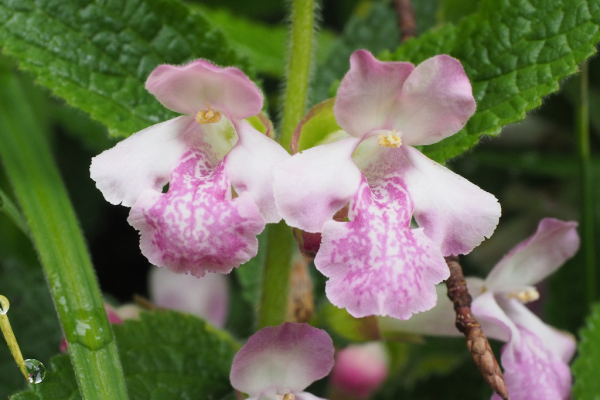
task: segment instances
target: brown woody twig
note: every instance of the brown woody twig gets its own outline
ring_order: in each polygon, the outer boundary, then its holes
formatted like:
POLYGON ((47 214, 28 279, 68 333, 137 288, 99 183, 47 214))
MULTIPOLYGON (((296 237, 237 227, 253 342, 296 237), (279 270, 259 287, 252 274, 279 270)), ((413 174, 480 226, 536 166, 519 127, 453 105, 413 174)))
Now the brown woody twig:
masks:
POLYGON ((401 32, 401 41, 403 42, 415 36, 417 32, 417 28, 415 16, 413 8, 410 0, 394 0, 394 4, 396 9, 397 14, 398 22, 401 32))
POLYGON ((458 257, 454 256, 450 256, 445 258, 450 271, 450 276, 446 282, 448 292, 448 296, 453 303, 456 314, 456 326, 459 331, 465 335, 468 349, 476 366, 477 366, 486 382, 502 399, 506 400, 510 399, 508 393, 501 370, 487 339, 480 325, 471 312, 472 297, 470 296, 458 257))

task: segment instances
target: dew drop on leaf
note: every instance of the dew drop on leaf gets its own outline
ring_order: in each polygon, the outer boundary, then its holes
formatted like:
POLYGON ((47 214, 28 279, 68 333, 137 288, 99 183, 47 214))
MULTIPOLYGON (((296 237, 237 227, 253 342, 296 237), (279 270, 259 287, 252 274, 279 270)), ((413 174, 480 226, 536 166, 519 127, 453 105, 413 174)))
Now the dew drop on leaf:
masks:
POLYGON ((30 383, 36 384, 40 383, 44 379, 46 372, 45 366, 39 360, 33 359, 26 359, 25 362, 25 366, 27 373, 28 379, 30 383))

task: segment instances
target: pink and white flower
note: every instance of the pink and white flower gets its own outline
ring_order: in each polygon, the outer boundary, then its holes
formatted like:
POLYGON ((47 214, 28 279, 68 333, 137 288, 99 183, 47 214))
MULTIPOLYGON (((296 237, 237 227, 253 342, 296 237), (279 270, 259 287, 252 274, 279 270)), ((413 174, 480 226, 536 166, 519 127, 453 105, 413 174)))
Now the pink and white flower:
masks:
MULTIPOLYGON (((534 286, 554 272, 579 249, 579 240, 575 222, 566 222, 549 218, 541 220, 535 234, 511 250, 492 270, 485 280, 478 278, 466 278, 470 294, 474 297, 471 309, 487 336, 507 343, 502 350, 501 361, 504 371, 504 377, 510 397, 514 400, 564 400, 570 397, 571 375, 568 364, 574 354, 576 343, 571 335, 561 332, 544 323, 523 304, 537 299, 539 295, 534 286)), ((455 315, 451 302, 447 299, 439 301, 436 307, 407 321, 400 321, 389 318, 380 318, 380 328, 385 331, 397 330, 430 335, 460 335, 454 324, 455 315)), ((445 288, 439 285, 439 294, 444 297, 445 288)), ((495 394, 493 400, 501 399, 495 394)))
POLYGON ((239 391, 250 395, 249 400, 318 400, 321 399, 303 390, 312 383, 328 375, 334 365, 334 347, 331 339, 325 331, 308 325, 288 322, 276 327, 267 327, 254 334, 235 356, 230 375, 231 385, 239 391))
POLYGON ((410 318, 412 314, 430 309, 436 304, 435 285, 448 277, 449 272, 443 256, 468 253, 495 230, 500 214, 500 207, 495 197, 426 157, 412 146, 432 144, 458 132, 474 112, 476 107, 470 83, 459 61, 446 55, 430 58, 416 67, 407 62, 379 62, 366 50, 358 50, 350 57, 351 68, 342 81, 334 108, 337 121, 348 137, 336 142, 315 147, 295 155, 276 166, 274 186, 275 199, 278 210, 288 224, 308 232, 322 232, 322 242, 315 260, 316 267, 329 278, 326 288, 328 299, 338 307, 345 307, 352 316, 387 315, 402 319, 410 318), (349 222, 332 221, 333 214, 349 203, 349 222), (419 225, 418 229, 410 229, 412 216, 419 225))
POLYGON ((245 119, 258 114, 263 106, 262 94, 253 82, 237 68, 220 68, 202 59, 183 66, 160 65, 149 76, 145 86, 165 107, 185 115, 152 126, 131 136, 93 159, 90 170, 92 177, 108 202, 132 207, 128 222, 141 232, 140 246, 143 254, 155 265, 164 266, 175 272, 185 272, 201 278, 207 271, 227 273, 256 255, 258 243, 256 237, 264 228, 266 223, 281 220, 273 202, 271 166, 289 156, 287 152, 275 142, 252 127, 245 119), (168 183, 168 191, 163 194, 163 187, 168 183), (232 186, 237 196, 232 196, 232 186))
POLYGON ((229 301, 229 287, 226 275, 218 274, 206 274, 203 278, 198 278, 185 274, 177 274, 166 269, 153 266, 149 274, 148 283, 149 293, 151 301, 159 307, 172 309, 188 313, 202 318, 217 327, 223 327, 227 320, 229 301))

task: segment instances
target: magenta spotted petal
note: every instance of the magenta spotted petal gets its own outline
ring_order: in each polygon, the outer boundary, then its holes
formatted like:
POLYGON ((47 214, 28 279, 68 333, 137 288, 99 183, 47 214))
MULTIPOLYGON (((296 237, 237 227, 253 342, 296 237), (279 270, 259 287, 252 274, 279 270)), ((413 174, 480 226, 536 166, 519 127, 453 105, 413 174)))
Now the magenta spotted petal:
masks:
POLYGON ((241 392, 249 394, 252 399, 275 399, 289 393, 295 395, 296 399, 313 400, 317 397, 302 391, 311 383, 328 375, 334 364, 334 350, 332 341, 326 332, 306 324, 286 323, 276 327, 267 327, 254 334, 236 355, 233 362, 230 377, 232 386, 241 392))
POLYGON ((258 243, 256 236, 264 229, 265 223, 257 207, 248 195, 243 195, 231 200, 230 182, 224 171, 224 162, 219 163, 216 167, 211 166, 205 155, 199 152, 189 152, 171 175, 169 191, 163 194, 151 191, 144 192, 132 209, 128 221, 134 227, 141 233, 140 245, 142 252, 152 264, 166 266, 174 272, 188 272, 200 278, 207 272, 215 272, 228 273, 235 267, 255 256, 257 252, 258 243))
MULTIPOLYGON (((502 351, 501 361, 504 371, 504 379, 511 399, 516 400, 566 400, 570 398, 571 380, 571 373, 568 365, 555 357, 552 353, 545 349, 537 336, 533 333, 523 329, 521 333, 522 342, 520 348, 512 350, 507 344, 502 351)), ((493 395, 492 400, 500 400, 499 395, 493 395)))
POLYGON ((410 199, 398 176, 389 176, 369 186, 364 179, 351 205, 348 223, 332 221, 325 222, 321 247, 315 259, 315 266, 329 278, 326 288, 327 297, 335 305, 346 308, 353 317, 362 317, 370 315, 387 315, 401 319, 408 319, 412 314, 430 309, 436 304, 435 285, 448 277, 449 271, 441 253, 434 243, 423 234, 422 229, 409 229, 412 207, 410 199))
MULTIPOLYGON (((575 351, 575 339, 568 334, 559 331, 544 323, 524 305, 515 299, 508 299, 504 296, 498 294, 493 301, 492 293, 488 292, 480 296, 473 304, 472 312, 481 321, 487 335, 488 330, 494 337, 494 330, 486 328, 486 323, 490 323, 497 329, 503 330, 507 343, 502 350, 501 362, 504 372, 504 378, 511 400, 566 400, 570 398, 570 391, 572 379, 568 364, 575 351)), ((500 400, 495 394, 492 400, 500 400)))

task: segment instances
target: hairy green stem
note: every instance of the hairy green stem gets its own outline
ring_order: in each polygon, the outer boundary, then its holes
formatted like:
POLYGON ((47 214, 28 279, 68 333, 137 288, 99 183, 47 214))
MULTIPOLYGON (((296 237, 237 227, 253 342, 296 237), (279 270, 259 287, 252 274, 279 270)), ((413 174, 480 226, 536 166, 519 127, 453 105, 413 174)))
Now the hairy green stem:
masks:
POLYGON ((282 221, 269 227, 267 242, 267 253, 263 279, 262 295, 260 300, 258 313, 259 317, 258 324, 260 328, 279 325, 287 321, 287 310, 292 258, 294 249, 294 239, 291 229, 282 221))
POLYGON ((45 137, 34 112, 27 102, 18 78, 9 72, 0 70, 0 153, 5 169, 30 228, 32 238, 44 269, 65 336, 69 344, 69 351, 82 397, 86 400, 127 399, 124 377, 112 331, 105 312, 100 291, 86 246, 72 206, 45 137))
POLYGON ((292 8, 291 46, 287 68, 287 76, 283 114, 281 126, 281 136, 279 141, 284 148, 289 151, 291 139, 295 128, 302 118, 306 110, 309 81, 313 47, 315 0, 291 0, 292 8))
POLYGON ((579 157, 580 161, 582 196, 582 235, 585 271, 588 303, 591 304, 597 299, 597 281, 595 256, 593 188, 589 130, 589 114, 588 89, 589 85, 588 74, 588 63, 584 62, 581 66, 581 71, 579 77, 580 84, 578 102, 576 112, 576 125, 579 157))
MULTIPOLYGON (((290 150, 290 143, 295 127, 301 120, 306 110, 307 99, 313 44, 315 0, 291 0, 292 9, 291 16, 291 49, 288 63, 286 88, 280 142, 284 148, 290 150)), ((287 320, 287 307, 294 242, 291 229, 283 222, 268 227, 267 252, 263 276, 262 291, 258 313, 258 324, 260 328, 282 324, 287 320)))

